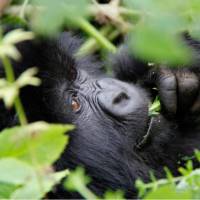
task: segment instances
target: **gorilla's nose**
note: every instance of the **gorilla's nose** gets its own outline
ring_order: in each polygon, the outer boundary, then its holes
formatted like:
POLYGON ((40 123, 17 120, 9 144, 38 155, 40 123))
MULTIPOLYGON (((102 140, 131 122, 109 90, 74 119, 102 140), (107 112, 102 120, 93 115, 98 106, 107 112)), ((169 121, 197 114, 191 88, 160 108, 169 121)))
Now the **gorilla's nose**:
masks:
POLYGON ((124 116, 135 111, 138 107, 141 101, 140 94, 139 96, 139 91, 133 86, 123 82, 113 79, 109 78, 105 78, 100 80, 99 79, 98 83, 101 89, 101 91, 98 96, 98 98, 99 102, 103 109, 104 109, 111 114, 115 116, 124 116))
POLYGON ((126 103, 129 98, 129 96, 124 92, 120 92, 116 93, 116 94, 113 99, 112 102, 112 104, 122 104, 126 103))

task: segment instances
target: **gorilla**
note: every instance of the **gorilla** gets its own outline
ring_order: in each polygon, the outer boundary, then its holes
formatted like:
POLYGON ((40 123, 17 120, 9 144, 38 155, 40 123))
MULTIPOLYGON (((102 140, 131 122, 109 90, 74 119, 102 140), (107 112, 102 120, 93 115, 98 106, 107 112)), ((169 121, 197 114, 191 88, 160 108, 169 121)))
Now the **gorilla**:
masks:
MULTIPOLYGON (((194 149, 200 149, 200 74, 198 58, 193 62, 192 66, 187 66, 180 68, 170 68, 164 65, 160 68, 154 67, 149 67, 148 63, 141 61, 134 55, 130 54, 126 47, 122 47, 117 54, 113 56, 112 63, 114 75, 110 77, 104 73, 103 64, 97 61, 93 56, 77 57, 76 53, 81 43, 80 39, 65 31, 55 39, 46 39, 22 42, 16 46, 22 54, 22 59, 17 62, 12 61, 16 77, 29 67, 37 66, 42 83, 39 87, 28 86, 22 89, 20 94, 29 122, 41 120, 54 123, 70 123, 75 125, 75 130, 69 133, 70 141, 68 146, 54 166, 56 170, 73 169, 78 165, 84 167, 88 175, 93 179, 89 187, 92 191, 101 196, 108 189, 115 190, 119 189, 124 190, 127 198, 135 198, 137 193, 134 183, 137 178, 141 178, 145 182, 149 181, 149 170, 158 178, 166 177, 162 167, 166 166, 172 171, 174 175, 178 175, 177 168, 183 164, 182 157, 193 155, 194 149), (148 111, 150 103, 154 100, 158 94, 161 102, 161 113, 156 116, 150 116, 148 111)), ((12 126, 19 122, 15 111, 7 111, 2 102, 0 110, 1 129, 12 126)), ((78 194, 67 192, 60 185, 49 195, 53 198, 80 198, 78 194)), ((186 41, 198 55, 200 44, 187 37, 186 41)), ((0 75, 4 76, 2 65, 0 75)))

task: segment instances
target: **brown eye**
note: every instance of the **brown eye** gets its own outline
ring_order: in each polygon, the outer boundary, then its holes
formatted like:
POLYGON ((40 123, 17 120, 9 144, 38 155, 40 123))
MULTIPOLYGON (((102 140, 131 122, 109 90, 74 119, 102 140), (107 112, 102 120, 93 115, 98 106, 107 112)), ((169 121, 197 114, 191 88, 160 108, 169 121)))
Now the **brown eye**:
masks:
POLYGON ((75 112, 79 111, 80 107, 81 107, 79 102, 78 97, 74 96, 73 98, 72 96, 71 106, 73 111, 75 112))

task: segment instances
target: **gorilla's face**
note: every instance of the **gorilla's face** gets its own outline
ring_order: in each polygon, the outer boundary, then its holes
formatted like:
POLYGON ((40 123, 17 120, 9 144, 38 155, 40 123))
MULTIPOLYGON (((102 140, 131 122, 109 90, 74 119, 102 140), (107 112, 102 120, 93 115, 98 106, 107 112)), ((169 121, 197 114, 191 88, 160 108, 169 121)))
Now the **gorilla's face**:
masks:
MULTIPOLYGON (((162 154, 163 150, 163 143, 167 143, 171 137, 171 131, 168 131, 167 125, 159 121, 158 126, 153 125, 151 129, 155 136, 154 145, 150 145, 143 151, 138 151, 135 147, 148 132, 150 124, 150 118, 148 114, 148 109, 151 99, 148 91, 132 81, 132 83, 127 83, 107 76, 101 69, 101 64, 97 62, 91 57, 77 58, 75 55, 79 45, 79 41, 68 33, 63 33, 57 40, 27 43, 21 44, 19 48, 23 58, 21 62, 15 64, 17 74, 28 67, 37 66, 39 69, 39 76, 42 80, 42 85, 36 88, 30 87, 24 88, 21 94, 22 99, 27 115, 29 122, 41 120, 54 123, 71 123, 75 125, 75 130, 70 133, 70 142, 60 158, 55 164, 55 169, 60 170, 68 168, 71 169, 79 165, 84 167, 93 180, 90 186, 97 194, 102 194, 107 188, 126 190, 126 194, 130 197, 135 194, 134 181, 141 176, 146 181, 149 176, 149 170, 153 169, 157 175, 161 172, 162 164, 168 166, 167 162, 173 162, 162 154)), ((130 70, 126 70, 125 75, 130 77, 122 80, 128 80, 132 77, 129 73, 130 70)), ((127 64, 123 65, 123 69, 126 69, 127 64)), ((118 73, 118 78, 123 77, 118 73)))
POLYGON ((118 132, 119 135, 129 136, 133 137, 146 130, 147 125, 148 121, 148 110, 149 100, 147 96, 145 91, 136 85, 126 83, 113 78, 110 78, 102 75, 98 76, 95 76, 84 70, 79 70, 76 78, 73 82, 68 89, 69 93, 67 94, 68 104, 68 108, 71 108, 71 112, 73 116, 73 123, 77 124, 77 128, 85 132, 86 131, 90 134, 98 133, 98 134, 102 135, 101 131, 102 132, 118 132))
POLYGON ((72 168, 78 165, 84 166, 95 181, 102 185, 98 187, 102 188, 110 187, 118 185, 119 188, 125 188, 133 192, 135 174, 148 173, 148 170, 140 166, 141 160, 134 150, 135 145, 138 139, 145 135, 148 129, 149 123, 148 108, 150 99, 149 98, 146 91, 136 85, 123 82, 113 78, 110 78, 102 74, 98 75, 86 70, 77 70, 77 75, 75 79, 65 91, 64 99, 66 103, 66 109, 70 110, 68 114, 63 113, 63 117, 70 115, 67 120, 70 118, 71 121, 65 121, 76 125, 75 131, 70 134, 70 142, 61 159, 58 161, 57 165, 58 169, 67 167, 72 168), (100 178, 100 182, 96 181, 100 178))
MULTIPOLYGON (((95 157, 97 153, 101 153, 105 155, 110 152, 119 152, 121 148, 133 152, 133 147, 137 141, 137 138, 145 135, 147 131, 149 122, 148 109, 150 99, 146 91, 136 84, 130 84, 107 76, 101 68, 101 63, 96 62, 93 57, 76 58, 75 54, 79 46, 79 41, 68 33, 63 33, 56 40, 33 44, 28 48, 31 52, 31 58, 28 57, 27 47, 21 46, 20 51, 24 56, 23 66, 38 66, 40 73, 39 75, 42 80, 42 84, 40 88, 32 89, 24 93, 24 103, 29 116, 29 121, 42 120, 55 123, 71 123, 77 125, 75 130, 71 135, 71 139, 80 147, 71 147, 75 152, 82 148, 84 152, 93 149, 91 155, 95 157), (29 103, 34 98, 34 106, 30 107, 29 103), (35 59, 31 59, 33 55, 35 59), (91 145, 91 148, 86 146, 91 145)), ((23 65, 20 62, 20 67, 23 65)), ((106 159, 109 159, 109 155, 106 159)))

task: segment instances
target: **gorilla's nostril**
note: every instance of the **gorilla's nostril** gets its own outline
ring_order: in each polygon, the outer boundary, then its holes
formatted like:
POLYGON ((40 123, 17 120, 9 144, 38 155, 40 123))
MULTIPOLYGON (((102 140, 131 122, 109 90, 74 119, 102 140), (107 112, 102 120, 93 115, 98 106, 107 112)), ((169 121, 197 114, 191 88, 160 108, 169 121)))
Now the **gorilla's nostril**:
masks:
POLYGON ((128 100, 129 98, 127 94, 123 92, 119 93, 113 100, 113 104, 117 104, 124 100, 128 100))

